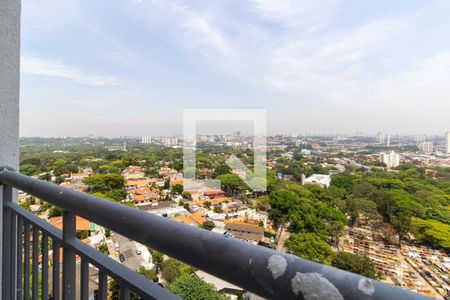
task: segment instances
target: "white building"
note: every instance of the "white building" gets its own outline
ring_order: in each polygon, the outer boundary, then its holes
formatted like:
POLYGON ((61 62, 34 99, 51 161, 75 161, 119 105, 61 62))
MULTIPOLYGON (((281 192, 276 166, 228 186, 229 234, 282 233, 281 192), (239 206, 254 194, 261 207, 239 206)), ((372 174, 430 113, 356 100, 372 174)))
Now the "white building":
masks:
POLYGON ((385 139, 385 135, 381 132, 380 131, 377 135, 378 143, 382 145, 384 144, 385 139))
POLYGON ((303 185, 307 184, 311 184, 318 185, 324 188, 329 188, 329 187, 331 183, 331 177, 330 175, 318 174, 314 174, 306 179, 304 175, 302 175, 302 183, 303 185))
POLYGON ((178 144, 178 139, 174 137, 165 137, 163 140, 163 144, 168 147, 173 146, 179 145, 178 144))
POLYGON ((301 149, 300 154, 306 156, 311 155, 311 150, 307 149, 301 149))
POLYGON ((392 151, 388 153, 381 153, 380 156, 380 162, 384 163, 388 168, 392 168, 396 167, 400 165, 400 158, 399 154, 393 151, 392 151))
POLYGON ((141 141, 142 144, 148 144, 152 143, 152 140, 151 136, 142 136, 141 141))
POLYGON ((434 146, 432 142, 422 142, 424 143, 420 143, 419 146, 418 145, 420 151, 426 153, 432 153, 434 149, 434 146))
POLYGON ((445 153, 450 154, 450 132, 447 132, 445 135, 445 153))

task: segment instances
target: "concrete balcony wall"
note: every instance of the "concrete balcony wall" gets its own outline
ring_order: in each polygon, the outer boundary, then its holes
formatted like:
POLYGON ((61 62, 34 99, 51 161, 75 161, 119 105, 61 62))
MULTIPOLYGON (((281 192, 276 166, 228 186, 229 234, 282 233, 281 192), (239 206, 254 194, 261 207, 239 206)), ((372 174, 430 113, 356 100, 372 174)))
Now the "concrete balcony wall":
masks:
POLYGON ((20 9, 21 7, 20 0, 2 0, 0 6, 0 165, 9 165, 17 168, 19 156, 19 105, 20 65, 20 9))
MULTIPOLYGON (((18 169, 19 155, 19 97, 20 75, 20 24, 21 0, 1 0, 0 3, 0 165, 8 165, 18 169)), ((0 235, 3 236, 2 219, 3 213, 1 204, 0 206, 0 235)), ((0 238, 0 266, 1 268, 2 256, 1 251, 2 247, 0 238)), ((0 286, 2 286, 1 272, 0 274, 0 286)), ((0 193, 0 205, 3 198, 0 193)))

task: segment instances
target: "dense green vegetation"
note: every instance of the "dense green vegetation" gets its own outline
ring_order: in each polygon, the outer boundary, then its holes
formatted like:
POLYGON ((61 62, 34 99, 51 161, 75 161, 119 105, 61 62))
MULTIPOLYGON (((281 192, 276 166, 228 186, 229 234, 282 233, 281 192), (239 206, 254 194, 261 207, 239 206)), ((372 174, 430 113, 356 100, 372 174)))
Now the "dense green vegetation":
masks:
MULTIPOLYGON (((412 165, 402 165, 392 173, 375 169, 371 172, 349 165, 345 165, 345 171, 333 176, 331 187, 326 189, 317 186, 300 184, 302 175, 327 174, 336 169, 326 157, 303 157, 295 149, 293 159, 282 157, 283 151, 270 151, 268 157, 277 161, 274 167, 267 170, 267 193, 251 193, 242 180, 229 169, 225 162, 229 155, 234 154, 251 168, 253 157, 252 151, 236 150, 223 147, 204 147, 197 152, 197 177, 202 178, 208 177, 220 179, 226 195, 250 205, 255 198, 255 209, 268 212, 269 218, 274 221, 275 227, 282 226, 290 231, 290 236, 285 245, 289 252, 304 258, 328 264, 371 277, 377 277, 368 259, 348 254, 333 254, 332 247, 337 244, 344 226, 367 225, 383 223, 392 225, 403 242, 425 244, 450 250, 450 168, 434 168, 438 172, 431 177, 422 168, 412 165), (275 179, 278 172, 289 176, 282 180, 275 179)), ((182 171, 182 150, 155 146, 147 146, 130 143, 129 151, 109 151, 103 146, 118 142, 108 140, 88 145, 65 145, 63 140, 48 145, 26 146, 22 147, 20 169, 22 173, 50 181, 54 175, 54 183, 63 182, 62 174, 79 172, 82 168, 90 168, 96 174, 85 180, 90 192, 98 196, 112 201, 121 202, 126 196, 123 177, 119 173, 129 165, 142 166, 148 176, 160 177, 158 171, 160 167, 167 166, 182 171)), ((173 283, 185 275, 190 276, 193 271, 190 267, 171 259, 164 261, 154 253, 154 260, 161 271, 164 279, 173 283)), ((192 198, 180 185, 174 185, 170 191, 187 199, 192 198)), ((61 209, 46 206, 51 216, 61 215, 61 209)), ((206 222, 201 226, 209 230, 213 229, 213 224, 206 222)), ((221 206, 214 206, 214 212, 222 212, 221 206)), ((34 200, 29 200, 26 206, 34 204, 34 200)), ((337 157, 344 157, 341 152, 337 157)), ((366 149, 370 153, 374 149, 366 149)), ((210 207, 209 201, 205 206, 210 207)))
POLYGON ((334 177, 332 183, 334 189, 343 195, 334 202, 351 217, 351 225, 357 222, 382 221, 393 225, 401 239, 408 239, 408 233, 412 233, 422 242, 430 245, 449 249, 449 233, 448 229, 450 224, 450 180, 446 178, 433 178, 424 174, 423 170, 411 165, 402 165, 397 172, 383 172, 344 174, 334 177))
POLYGON ((291 253, 303 258, 317 262, 330 265, 333 253, 328 243, 327 243, 317 235, 313 233, 304 233, 302 234, 292 234, 285 244, 288 249, 291 253))
POLYGON ((366 256, 358 255, 346 252, 336 252, 333 256, 331 263, 334 267, 347 271, 365 276, 371 278, 377 279, 379 277, 376 270, 374 265, 370 259, 366 256))
POLYGON ((417 218, 412 218, 412 230, 416 235, 419 238, 424 242, 428 244, 442 247, 450 250, 450 225, 442 223, 436 220, 424 220, 417 218))
POLYGON ((185 300, 223 300, 228 299, 225 295, 218 293, 214 286, 205 282, 201 279, 194 275, 182 275, 169 285, 168 289, 185 300))

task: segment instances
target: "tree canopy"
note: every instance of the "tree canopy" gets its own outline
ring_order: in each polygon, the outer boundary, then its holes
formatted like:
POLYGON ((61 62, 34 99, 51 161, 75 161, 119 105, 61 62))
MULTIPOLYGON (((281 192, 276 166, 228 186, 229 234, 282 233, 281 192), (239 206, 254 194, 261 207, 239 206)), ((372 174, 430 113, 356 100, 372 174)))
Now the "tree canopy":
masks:
POLYGON ((169 284, 168 289, 185 300, 224 300, 228 298, 225 295, 218 293, 214 286, 205 282, 197 276, 193 275, 182 275, 173 282, 169 284))
POLYGON ((333 253, 331 247, 325 241, 315 234, 311 233, 304 233, 300 234, 292 234, 286 242, 285 245, 291 254, 313 261, 325 264, 330 264, 332 257, 333 253))
POLYGON ((371 278, 378 279, 377 272, 374 265, 370 259, 366 256, 358 255, 346 252, 339 252, 334 254, 331 263, 331 265, 337 268, 354 273, 371 278))

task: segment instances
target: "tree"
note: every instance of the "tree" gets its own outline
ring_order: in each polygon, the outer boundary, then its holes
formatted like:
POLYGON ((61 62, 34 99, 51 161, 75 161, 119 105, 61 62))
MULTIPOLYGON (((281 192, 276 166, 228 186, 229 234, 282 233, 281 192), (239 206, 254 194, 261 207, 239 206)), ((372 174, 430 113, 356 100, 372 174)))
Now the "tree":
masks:
POLYGON ((25 175, 30 176, 34 175, 40 171, 35 165, 29 164, 24 164, 20 166, 20 173, 24 174, 25 175))
POLYGON ((225 174, 217 177, 221 182, 222 187, 223 189, 228 195, 233 196, 238 192, 242 190, 243 188, 243 183, 239 176, 232 174, 225 174))
POLYGON ((202 228, 210 231, 215 228, 215 223, 213 221, 207 220, 200 226, 202 228))
POLYGON ((158 282, 158 280, 159 280, 157 275, 156 272, 150 269, 145 269, 146 268, 142 267, 143 266, 139 267, 139 273, 148 279, 153 281, 154 282, 158 282))
POLYGON ((50 173, 44 173, 41 175, 39 175, 39 179, 42 180, 46 181, 50 181, 52 176, 51 175, 50 173))
POLYGON ((184 199, 190 199, 188 200, 192 199, 192 196, 190 192, 182 192, 182 194, 181 194, 184 199))
POLYGON ((374 201, 364 198, 358 198, 354 199, 352 197, 346 200, 346 205, 345 210, 350 216, 350 225, 352 226, 358 221, 362 223, 362 224, 366 224, 370 222, 377 223, 381 221, 383 217, 379 213, 377 209, 377 205, 374 201))
POLYGON ((205 282, 197 276, 184 275, 181 276, 168 286, 168 289, 185 300, 224 300, 228 298, 225 295, 218 293, 214 286, 205 282))
POLYGON ((209 201, 205 201, 203 205, 205 208, 210 209, 211 205, 211 202, 209 201))
POLYGON ((176 280, 179 276, 184 275, 188 275, 194 273, 195 269, 192 267, 172 258, 170 258, 170 259, 163 261, 161 265, 162 271, 162 276, 166 281, 170 283, 176 280))
POLYGON ((325 241, 315 234, 311 233, 304 233, 300 234, 292 234, 289 238, 285 243, 285 245, 289 251, 291 253, 302 258, 325 264, 329 264, 331 261, 333 252, 330 246, 325 241))
POLYGON ((222 213, 223 212, 222 208, 218 205, 216 205, 215 207, 214 205, 213 211, 216 213, 222 213))
POLYGON ((50 209, 48 214, 50 218, 61 216, 62 216, 63 211, 61 211, 63 210, 55 206, 50 209))
POLYGON ((269 212, 269 217, 277 223, 283 223, 286 219, 287 215, 294 206, 299 202, 299 197, 293 192, 285 189, 281 189, 270 193, 269 198, 270 196, 270 204, 271 208, 269 212))
POLYGON ((228 174, 232 171, 231 170, 229 166, 224 163, 221 164, 215 168, 212 174, 212 178, 216 178, 221 175, 228 174))
POLYGON ((105 193, 105 195, 109 198, 113 199, 118 202, 125 199, 127 195, 127 194, 126 190, 122 189, 115 189, 105 193))
POLYGON ((265 195, 258 197, 256 201, 256 207, 258 210, 267 211, 270 209, 270 200, 269 196, 265 195))
POLYGON ((347 193, 351 193, 353 190, 354 184, 352 176, 343 174, 344 175, 341 175, 333 176, 331 184, 333 186, 344 189, 346 192, 347 193))
MULTIPOLYGON (((147 269, 141 266, 138 271, 139 274, 150 280, 154 282, 158 282, 158 277, 156 273, 153 270, 147 269)), ((114 279, 110 281, 109 286, 109 290, 112 297, 112 299, 119 299, 120 297, 120 286, 116 279, 115 281, 114 279)), ((131 293, 130 298, 130 299, 135 300, 139 300, 144 299, 134 293, 131 293)))
POLYGON ((181 184, 175 184, 175 185, 171 187, 171 192, 174 194, 182 194, 183 192, 183 185, 181 184))
POLYGON ((403 239, 410 230, 411 226, 411 216, 406 213, 402 212, 397 212, 392 218, 391 222, 394 227, 396 230, 399 237, 399 243, 403 239))
POLYGON ((96 174, 98 175, 93 175, 84 179, 84 182, 88 185, 91 192, 108 192, 114 190, 120 189, 124 189, 125 181, 124 176, 117 174, 96 174))
POLYGON ((438 246, 447 250, 450 250, 450 234, 449 236, 450 229, 450 225, 442 223, 436 220, 423 220, 419 218, 415 218, 413 217, 411 221, 412 232, 424 243, 434 246, 438 246))
POLYGON ((337 268, 354 273, 371 278, 376 279, 378 278, 377 273, 375 266, 371 260, 367 256, 358 255, 346 252, 339 252, 334 254, 332 260, 331 265, 337 268))
POLYGON ((153 264, 157 266, 159 268, 161 268, 162 264, 164 260, 164 256, 161 252, 155 251, 153 251, 152 254, 152 260, 153 264))
POLYGON ((55 184, 59 185, 65 181, 63 177, 59 176, 58 176, 56 177, 55 178, 55 184))

